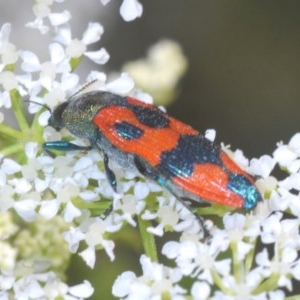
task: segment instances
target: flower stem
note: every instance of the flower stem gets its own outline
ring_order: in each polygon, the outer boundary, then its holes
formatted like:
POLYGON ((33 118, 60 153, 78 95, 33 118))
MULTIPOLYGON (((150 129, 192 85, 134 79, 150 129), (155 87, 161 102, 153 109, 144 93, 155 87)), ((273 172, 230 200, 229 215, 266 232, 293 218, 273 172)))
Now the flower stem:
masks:
POLYGON ((17 130, 16 130, 9 126, 3 123, 1 123, 0 126, 0 132, 2 137, 5 136, 11 137, 11 138, 20 140, 23 139, 24 139, 24 134, 21 132, 17 130))
POLYGON ((230 289, 226 287, 225 286, 222 279, 217 272, 212 270, 212 274, 211 272, 213 279, 214 283, 218 288, 218 289, 222 290, 224 294, 229 295, 234 295, 233 291, 230 289))
POLYGON ((16 89, 14 89, 10 91, 12 106, 14 113, 19 125, 21 131, 26 131, 29 129, 29 125, 27 119, 26 114, 23 103, 22 99, 19 93, 16 89))
POLYGON ((16 143, 2 149, 1 149, 0 153, 5 156, 8 156, 13 154, 20 153, 21 153, 23 149, 24 152, 24 147, 23 143, 16 143))
POLYGON ((242 273, 241 275, 242 269, 241 271, 242 266, 241 261, 238 256, 237 242, 233 242, 231 243, 231 247, 233 258, 233 270, 235 278, 237 283, 241 283, 242 279, 242 273))
POLYGON ((246 256, 244 265, 245 267, 245 273, 248 273, 251 269, 252 265, 253 267, 253 263, 255 252, 255 246, 256 242, 253 242, 253 247, 246 256))
POLYGON ((141 216, 138 216, 138 221, 140 234, 142 239, 143 246, 146 254, 153 262, 157 262, 158 260, 156 245, 154 236, 146 230, 150 226, 150 222, 146 220, 143 220, 141 216))
POLYGON ((266 280, 256 288, 253 292, 253 294, 258 294, 263 292, 275 290, 278 286, 278 284, 279 274, 274 275, 274 274, 266 280))

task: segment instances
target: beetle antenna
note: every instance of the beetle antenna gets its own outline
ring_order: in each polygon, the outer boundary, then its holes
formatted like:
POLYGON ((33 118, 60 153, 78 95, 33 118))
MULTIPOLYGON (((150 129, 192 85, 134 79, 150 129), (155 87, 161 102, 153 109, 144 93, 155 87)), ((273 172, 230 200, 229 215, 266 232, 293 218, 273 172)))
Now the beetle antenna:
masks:
POLYGON ((35 104, 39 105, 47 110, 51 113, 52 113, 51 109, 46 104, 42 104, 38 102, 29 100, 25 100, 24 102, 34 103, 35 104))
POLYGON ((93 84, 99 80, 97 79, 93 79, 95 80, 92 80, 84 84, 84 85, 80 87, 78 91, 77 91, 72 95, 70 96, 70 100, 71 99, 82 92, 86 89, 93 84))

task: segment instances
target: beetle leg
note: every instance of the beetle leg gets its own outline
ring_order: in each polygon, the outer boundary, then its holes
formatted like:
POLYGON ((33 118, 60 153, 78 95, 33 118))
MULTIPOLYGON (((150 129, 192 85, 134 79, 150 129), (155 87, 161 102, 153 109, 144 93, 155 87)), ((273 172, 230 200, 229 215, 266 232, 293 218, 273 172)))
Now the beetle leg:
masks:
POLYGON ((113 204, 110 204, 108 208, 100 215, 100 218, 104 220, 110 215, 113 210, 113 204))
POLYGON ((204 223, 204 219, 196 212, 196 210, 186 203, 187 199, 183 198, 180 198, 180 202, 193 214, 197 221, 203 231, 203 240, 204 242, 208 241, 211 237, 210 233, 209 232, 204 223))
POLYGON ((109 160, 108 155, 104 152, 103 151, 104 165, 105 171, 107 179, 114 191, 117 192, 117 184, 116 177, 113 171, 110 169, 108 164, 109 160))
MULTIPOLYGON (((151 179, 156 181, 168 189, 168 187, 165 180, 161 177, 155 171, 151 170, 143 160, 137 156, 134 159, 135 166, 142 175, 149 179, 151 179)), ((185 207, 194 215, 200 226, 203 231, 203 241, 205 241, 209 240, 210 236, 209 232, 205 226, 203 218, 189 205, 187 204, 187 200, 190 202, 194 202, 193 200, 187 199, 183 197, 179 197, 175 194, 169 189, 170 192, 178 199, 179 199, 183 206, 185 207)))
POLYGON ((54 150, 67 152, 68 151, 88 151, 92 149, 94 147, 90 146, 81 146, 65 141, 52 141, 48 142, 45 142, 42 147, 43 147, 44 150, 49 153, 49 151, 54 150))
POLYGON ((145 177, 149 179, 156 180, 154 181, 159 181, 159 177, 158 174, 157 174, 147 166, 147 165, 140 157, 136 156, 134 158, 134 163, 138 171, 145 177))

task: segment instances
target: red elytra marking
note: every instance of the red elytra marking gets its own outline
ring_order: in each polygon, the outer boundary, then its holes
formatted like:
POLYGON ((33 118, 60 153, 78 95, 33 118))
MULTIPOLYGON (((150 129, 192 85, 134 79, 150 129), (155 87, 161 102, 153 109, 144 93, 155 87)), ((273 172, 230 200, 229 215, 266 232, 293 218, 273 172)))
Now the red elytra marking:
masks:
MULTIPOLYGON (((137 154, 154 166, 158 165, 160 161, 161 152, 172 149, 176 147, 180 134, 170 127, 166 128, 152 128, 141 124, 132 111, 128 108, 115 106, 108 106, 99 110, 92 121, 97 125, 99 129, 109 140, 112 144, 122 151, 137 154), (123 122, 125 121, 140 128, 144 133, 140 138, 132 140, 127 140, 117 134, 115 130, 115 124, 119 122, 123 122)), ((171 122, 172 126, 176 128, 176 123, 171 122)))
POLYGON ((178 120, 171 117, 169 117, 170 125, 169 125, 171 129, 181 134, 199 135, 198 134, 200 133, 194 129, 190 126, 185 124, 185 123, 178 121, 178 120))
POLYGON ((225 152, 221 152, 220 154, 220 158, 222 161, 222 162, 227 169, 233 173, 236 173, 245 176, 253 185, 254 183, 254 182, 253 178, 239 167, 225 152))
POLYGON ((203 199, 210 200, 208 201, 223 204, 229 206, 240 208, 244 206, 244 201, 242 197, 231 191, 227 189, 228 180, 228 176, 225 171, 218 166, 210 163, 206 163, 204 164, 196 164, 193 173, 188 177, 174 177, 173 180, 176 185, 180 187, 184 190, 203 199))

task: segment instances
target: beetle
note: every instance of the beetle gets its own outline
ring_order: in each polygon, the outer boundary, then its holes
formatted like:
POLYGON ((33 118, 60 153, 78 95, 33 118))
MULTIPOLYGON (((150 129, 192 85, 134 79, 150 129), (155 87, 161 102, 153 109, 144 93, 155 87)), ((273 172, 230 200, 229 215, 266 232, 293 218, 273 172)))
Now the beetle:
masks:
POLYGON ((89 140, 90 145, 86 147, 79 146, 69 142, 61 141, 44 142, 43 147, 46 151, 53 150, 65 151, 98 149, 103 153, 106 176, 112 188, 116 191, 117 187, 116 177, 108 164, 109 160, 117 161, 120 166, 127 169, 136 169, 143 176, 157 182, 167 189, 186 205, 185 200, 198 203, 206 202, 222 204, 228 206, 239 208, 253 209, 262 198, 255 184, 254 178, 243 170, 222 150, 220 146, 210 141, 190 126, 172 117, 154 105, 145 103, 128 96, 124 97, 106 91, 91 91, 81 94, 76 94, 68 101, 60 104, 52 113, 48 121, 49 125, 58 131, 65 127, 75 136, 89 140))

